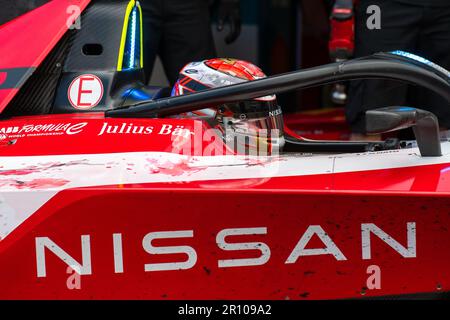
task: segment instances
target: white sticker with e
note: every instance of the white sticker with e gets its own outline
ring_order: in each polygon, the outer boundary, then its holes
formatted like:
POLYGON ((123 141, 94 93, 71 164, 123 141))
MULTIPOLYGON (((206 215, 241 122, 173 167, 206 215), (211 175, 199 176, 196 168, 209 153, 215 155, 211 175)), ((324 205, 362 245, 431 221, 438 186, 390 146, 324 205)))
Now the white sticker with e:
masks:
POLYGON ((97 76, 89 74, 85 74, 77 77, 72 82, 69 87, 68 92, 68 97, 69 101, 74 108, 82 110, 87 110, 93 108, 99 104, 104 94, 104 90, 102 82, 97 76))

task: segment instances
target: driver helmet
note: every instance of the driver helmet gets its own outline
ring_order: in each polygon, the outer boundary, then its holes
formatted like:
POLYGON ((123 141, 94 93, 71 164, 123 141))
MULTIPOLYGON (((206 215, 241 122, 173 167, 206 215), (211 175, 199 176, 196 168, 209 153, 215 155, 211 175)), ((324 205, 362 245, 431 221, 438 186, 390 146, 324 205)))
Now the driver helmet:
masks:
MULTIPOLYGON (((208 121, 212 127, 218 130, 227 145, 233 142, 234 149, 244 147, 245 152, 256 151, 259 155, 261 150, 265 150, 268 154, 272 154, 282 149, 284 145, 283 120, 282 112, 275 95, 271 95, 250 100, 238 101, 231 103, 226 103, 213 108, 204 109, 179 115, 183 117, 198 118, 208 121)), ((265 78, 266 76, 257 66, 245 61, 226 58, 216 58, 187 64, 180 72, 179 77, 172 90, 172 96, 177 96, 214 88, 265 78)))

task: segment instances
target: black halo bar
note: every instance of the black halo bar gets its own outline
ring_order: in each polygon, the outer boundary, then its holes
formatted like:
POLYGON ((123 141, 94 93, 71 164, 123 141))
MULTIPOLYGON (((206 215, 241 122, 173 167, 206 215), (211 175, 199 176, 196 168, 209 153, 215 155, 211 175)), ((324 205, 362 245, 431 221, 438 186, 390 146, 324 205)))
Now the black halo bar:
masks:
POLYGON ((252 81, 206 90, 191 94, 154 100, 143 101, 130 106, 104 112, 106 117, 127 117, 131 118, 148 117, 162 117, 207 108, 213 108, 225 103, 247 100, 288 91, 322 85, 335 82, 359 79, 384 79, 395 80, 417 85, 427 88, 442 96, 450 103, 450 78, 443 72, 428 65, 415 60, 388 53, 378 53, 367 57, 305 69, 252 81))

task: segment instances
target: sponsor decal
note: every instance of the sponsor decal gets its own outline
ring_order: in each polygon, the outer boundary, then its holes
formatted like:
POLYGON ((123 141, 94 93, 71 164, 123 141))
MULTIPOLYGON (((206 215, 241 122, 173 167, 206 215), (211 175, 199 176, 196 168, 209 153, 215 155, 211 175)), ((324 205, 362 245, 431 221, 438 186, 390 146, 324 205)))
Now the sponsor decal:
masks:
POLYGON ((272 117, 278 116, 282 114, 282 112, 281 108, 271 111, 269 111, 269 116, 272 117))
POLYGON ((0 135, 8 135, 9 138, 19 138, 37 136, 60 135, 74 135, 82 132, 84 128, 89 123, 85 122, 79 123, 66 123, 46 124, 42 124, 5 127, 1 128, 0 126, 0 135))
POLYGON ((5 146, 7 146, 12 145, 16 143, 16 140, 14 139, 10 139, 8 135, 6 134, 0 133, 0 147, 5 146))
POLYGON ((0 134, 11 134, 18 133, 20 129, 18 128, 20 127, 8 127, 4 128, 0 128, 0 134))
POLYGON ((120 124, 111 124, 104 122, 98 134, 100 136, 107 134, 117 134, 148 135, 154 134, 159 135, 168 135, 177 136, 188 137, 195 134, 188 129, 183 126, 175 126, 167 124, 163 124, 160 129, 153 126, 149 126, 137 125, 130 123, 125 122, 120 124))
MULTIPOLYGON (((271 251, 277 247, 270 247, 266 242, 239 242, 236 238, 243 236, 268 235, 268 227, 252 227, 250 228, 230 228, 219 230, 215 237, 216 246, 222 251, 235 252, 236 258, 222 259, 218 257, 217 268, 256 267, 267 264, 271 258, 271 251), (259 251, 258 257, 251 253, 247 258, 242 255, 249 251, 259 251)), ((183 254, 187 257, 183 260, 144 264, 142 269, 146 272, 175 271, 193 269, 197 264, 199 248, 195 248, 187 245, 167 246, 162 245, 160 241, 178 239, 181 245, 184 239, 195 238, 194 230, 185 230, 161 231, 147 233, 142 240, 142 250, 151 255, 183 254)), ((309 225, 307 229, 289 244, 291 248, 289 256, 283 258, 283 264, 292 264, 301 263, 301 257, 308 256, 320 256, 327 255, 332 257, 337 261, 347 261, 348 259, 344 252, 321 225, 309 225), (313 237, 318 237, 323 244, 318 247, 312 247, 310 242, 313 237)), ((51 239, 45 236, 35 237, 36 268, 37 278, 47 277, 47 267, 46 256, 51 252, 73 269, 78 270, 79 275, 93 275, 91 252, 98 252, 91 249, 91 238, 89 234, 81 235, 81 261, 77 260, 51 239)), ((399 243, 392 235, 388 234, 376 225, 372 223, 362 223, 360 226, 361 260, 371 260, 373 256, 372 239, 376 238, 382 241, 384 245, 397 253, 400 258, 411 259, 417 258, 416 231, 416 222, 407 222, 405 227, 406 244, 399 243)), ((124 251, 130 249, 123 239, 122 233, 113 233, 112 238, 111 254, 114 273, 120 274, 125 272, 127 262, 124 258, 124 251)))
POLYGON ((8 145, 9 143, 8 138, 9 137, 5 134, 0 133, 0 146, 8 145))
POLYGON ((97 76, 89 74, 79 76, 73 80, 69 87, 68 92, 68 99, 71 105, 75 108, 81 110, 88 110, 93 108, 98 105, 103 97, 104 92, 104 88, 101 80, 97 76))

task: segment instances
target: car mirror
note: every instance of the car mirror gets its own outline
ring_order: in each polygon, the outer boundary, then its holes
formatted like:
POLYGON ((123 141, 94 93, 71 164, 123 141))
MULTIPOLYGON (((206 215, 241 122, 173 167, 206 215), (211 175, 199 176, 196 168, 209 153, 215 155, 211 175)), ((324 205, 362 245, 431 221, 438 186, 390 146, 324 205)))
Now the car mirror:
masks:
POLYGON ((437 117, 432 113, 424 110, 408 107, 387 107, 366 111, 366 134, 380 134, 412 127, 414 132, 421 155, 425 157, 431 157, 442 156, 439 129, 439 125, 437 117))

